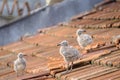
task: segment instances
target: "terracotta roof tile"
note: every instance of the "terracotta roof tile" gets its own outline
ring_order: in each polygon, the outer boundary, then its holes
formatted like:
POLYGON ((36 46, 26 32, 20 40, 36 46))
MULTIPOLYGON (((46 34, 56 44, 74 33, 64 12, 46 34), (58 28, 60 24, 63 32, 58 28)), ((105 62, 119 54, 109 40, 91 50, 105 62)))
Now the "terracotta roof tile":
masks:
MULTIPOLYGON (((44 80, 49 79, 47 80, 51 79, 52 80, 51 76, 50 78, 49 75, 49 71, 44 71, 40 72, 36 74, 29 74, 24 76, 18 77, 18 80, 44 80)), ((53 80, 54 80, 54 79, 53 78, 53 80)))
POLYGON ((112 25, 113 28, 117 28, 115 27, 120 28, 120 21, 117 22, 112 25))
POLYGON ((95 10, 97 11, 93 10, 93 12, 88 15, 89 14, 81 15, 83 16, 79 15, 77 17, 73 17, 73 19, 69 24, 68 26, 74 27, 87 28, 108 28, 115 27, 119 27, 119 20, 120 16, 119 12, 120 12, 119 10, 120 6, 119 7, 120 3, 118 2, 114 2, 110 4, 109 3, 106 7, 106 5, 102 6, 99 6, 104 9, 102 10, 95 10), (116 22, 116 26, 115 24, 116 22))
POLYGON ((82 67, 78 68, 77 68, 71 72, 67 74, 64 74, 63 72, 56 74, 56 76, 57 78, 62 80, 67 79, 69 80, 72 79, 76 80, 81 79, 86 79, 86 80, 91 78, 99 76, 105 74, 116 71, 119 71, 119 69, 115 68, 105 67, 93 65, 89 65, 85 66, 82 67))
POLYGON ((101 20, 108 20, 119 19, 120 17, 118 16, 120 16, 119 12, 111 12, 99 11, 101 12, 97 12, 93 14, 83 17, 83 19, 95 19, 98 20, 96 19, 101 20), (114 14, 114 15, 113 16, 113 14, 114 14))
POLYGON ((120 11, 120 2, 114 2, 108 5, 104 5, 103 7, 105 12, 106 11, 111 12, 112 10, 112 12, 116 11, 120 11))
POLYGON ((28 38, 24 40, 26 42, 30 44, 38 44, 38 45, 55 46, 57 44, 56 42, 59 42, 60 41, 60 38, 57 38, 53 36, 48 36, 49 35, 39 34, 34 36, 34 37, 28 38), (53 43, 51 43, 52 41, 53 43), (46 39, 46 38, 48 38, 46 39), (53 41, 54 41, 54 42, 53 41), (55 43, 54 43, 55 42, 55 43))
POLYGON ((15 42, 15 43, 4 46, 3 49, 8 50, 14 52, 18 52, 16 51, 23 50, 29 48, 34 47, 34 45, 31 45, 27 43, 20 41, 19 42, 15 42))
POLYGON ((46 33, 48 35, 59 37, 60 37, 64 38, 62 37, 70 38, 75 37, 75 33, 77 29, 76 28, 72 28, 72 31, 71 28, 67 27, 64 27, 60 26, 55 28, 54 28, 50 30, 47 30, 46 33), (70 32, 70 30, 71 30, 71 31, 70 32), (60 35, 60 33, 61 33, 61 34, 60 35))
POLYGON ((120 67, 120 55, 119 57, 120 53, 120 50, 113 52, 110 54, 99 59, 93 60, 93 63, 99 65, 109 66, 120 67))
POLYGON ((12 52, 5 50, 0 50, 0 56, 4 56, 10 54, 12 52))
POLYGON ((47 63, 48 63, 48 59, 44 58, 40 57, 42 58, 39 58, 35 56, 29 56, 29 55, 25 57, 27 61, 27 67, 26 72, 31 73, 39 73, 39 72, 48 70, 47 63))
POLYGON ((115 80, 115 78, 118 80, 119 80, 119 76, 120 70, 116 71, 111 72, 113 73, 106 74, 96 77, 89 79, 92 80, 103 80, 110 79, 114 79, 115 80), (118 78, 117 79, 117 77, 118 77, 118 78))

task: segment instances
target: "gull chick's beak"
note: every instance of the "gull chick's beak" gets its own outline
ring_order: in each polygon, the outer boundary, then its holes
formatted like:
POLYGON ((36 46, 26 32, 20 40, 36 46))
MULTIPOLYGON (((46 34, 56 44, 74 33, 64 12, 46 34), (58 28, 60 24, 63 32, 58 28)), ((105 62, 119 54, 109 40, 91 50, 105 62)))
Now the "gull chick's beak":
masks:
POLYGON ((23 54, 23 56, 28 56, 25 54, 23 54))
POLYGON ((83 31, 86 32, 86 30, 83 31))
POLYGON ((60 44, 57 44, 57 46, 60 46, 60 44))

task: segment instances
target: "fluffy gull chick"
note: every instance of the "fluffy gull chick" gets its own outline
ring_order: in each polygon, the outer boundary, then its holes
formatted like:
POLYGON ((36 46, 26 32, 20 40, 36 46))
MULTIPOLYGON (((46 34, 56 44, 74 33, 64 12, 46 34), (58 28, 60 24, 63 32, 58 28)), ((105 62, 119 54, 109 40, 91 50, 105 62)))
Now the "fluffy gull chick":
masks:
POLYGON ((79 59, 81 55, 80 53, 79 55, 79 51, 68 44, 68 41, 65 40, 63 41, 56 46, 61 46, 60 49, 60 53, 63 57, 65 62, 66 62, 67 66, 67 73, 69 70, 68 68, 70 67, 70 71, 71 71, 73 66, 73 62, 79 59), (72 65, 70 65, 70 64, 71 64, 72 65))
POLYGON ((77 37, 77 41, 79 45, 83 50, 83 48, 86 49, 84 48, 93 42, 92 36, 91 36, 87 34, 84 34, 82 33, 86 31, 82 29, 78 29, 76 32, 77 37))
POLYGON ((20 73, 21 71, 22 75, 26 67, 26 60, 24 58, 22 53, 20 53, 16 56, 18 57, 14 62, 14 70, 17 74, 18 77, 18 73, 20 73))

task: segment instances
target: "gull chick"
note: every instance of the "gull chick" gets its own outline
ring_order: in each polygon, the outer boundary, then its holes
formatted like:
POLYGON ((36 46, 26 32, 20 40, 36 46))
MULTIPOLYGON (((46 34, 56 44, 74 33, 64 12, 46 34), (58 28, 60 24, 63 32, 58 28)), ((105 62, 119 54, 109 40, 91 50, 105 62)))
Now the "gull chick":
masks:
POLYGON ((73 64, 73 62, 79 59, 81 55, 80 56, 79 51, 68 44, 68 41, 65 40, 63 41, 56 46, 61 46, 60 49, 60 53, 64 59, 65 63, 66 61, 67 67, 67 73, 69 69, 68 70, 69 66, 71 71, 72 70, 73 64), (71 64, 71 65, 70 66, 70 64, 71 64))
POLYGON ((93 42, 92 36, 91 36, 87 34, 82 34, 86 31, 82 29, 78 29, 76 32, 77 37, 77 41, 79 45, 83 50, 83 48, 86 49, 84 48, 93 42))
POLYGON ((14 62, 14 70, 17 74, 17 77, 19 73, 22 73, 22 75, 26 67, 26 60, 24 58, 22 53, 20 53, 16 56, 18 57, 14 62))

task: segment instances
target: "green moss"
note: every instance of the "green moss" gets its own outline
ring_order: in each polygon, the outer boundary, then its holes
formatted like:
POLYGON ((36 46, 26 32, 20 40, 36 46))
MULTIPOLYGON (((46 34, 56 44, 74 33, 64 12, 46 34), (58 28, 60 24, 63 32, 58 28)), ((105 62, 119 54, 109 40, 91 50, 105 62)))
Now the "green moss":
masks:
POLYGON ((6 19, 8 21, 13 20, 15 17, 11 15, 7 16, 4 16, 0 15, 0 17, 6 19))

